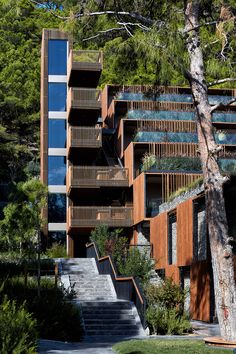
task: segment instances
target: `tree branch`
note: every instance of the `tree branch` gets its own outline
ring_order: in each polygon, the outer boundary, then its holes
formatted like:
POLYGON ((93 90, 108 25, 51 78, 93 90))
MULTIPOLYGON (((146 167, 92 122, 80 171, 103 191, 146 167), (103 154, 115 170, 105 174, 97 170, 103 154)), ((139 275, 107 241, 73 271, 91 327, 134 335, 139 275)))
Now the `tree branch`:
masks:
POLYGON ((185 29, 181 32, 184 34, 185 34, 198 29, 205 26, 214 25, 218 24, 221 21, 212 21, 210 22, 206 22, 190 28, 189 29, 185 29))
POLYGON ((82 40, 83 42, 87 41, 92 40, 104 34, 106 34, 110 32, 116 31, 120 31, 125 30, 127 29, 123 27, 120 27, 116 28, 111 28, 107 30, 97 31, 99 32, 95 35, 87 38, 85 38, 82 40))
POLYGON ((206 86, 210 87, 213 86, 227 82, 232 82, 236 81, 236 78, 223 78, 225 79, 216 80, 212 82, 211 82, 206 86))
POLYGON ((218 109, 222 107, 226 107, 231 105, 232 104, 236 102, 236 98, 235 98, 231 100, 226 103, 223 103, 221 102, 213 106, 212 105, 211 112, 211 113, 218 109))

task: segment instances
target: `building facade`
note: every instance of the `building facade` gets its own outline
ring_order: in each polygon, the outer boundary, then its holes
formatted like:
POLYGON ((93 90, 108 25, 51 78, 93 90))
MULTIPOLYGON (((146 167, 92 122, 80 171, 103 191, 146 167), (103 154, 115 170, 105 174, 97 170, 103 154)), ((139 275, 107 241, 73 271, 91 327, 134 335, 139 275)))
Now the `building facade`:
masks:
MULTIPOLYGON (((105 224, 112 228, 121 228, 132 244, 138 247, 145 246, 157 261, 156 267, 159 274, 173 277, 176 281, 192 288, 190 304, 191 311, 197 319, 211 320, 214 316, 211 300, 207 309, 204 296, 210 299, 212 292, 211 270, 205 216, 204 194, 202 190, 185 200, 181 200, 178 205, 164 204, 172 198, 177 190, 199 184, 202 176, 199 157, 194 108, 189 88, 175 87, 123 86, 106 85, 102 91, 97 88, 102 70, 102 53, 98 51, 73 51, 72 40, 64 33, 54 30, 44 30, 42 44, 41 87, 41 179, 49 187, 48 208, 43 212, 47 222, 44 232, 48 244, 57 241, 66 243, 68 254, 73 257, 84 256, 86 247, 92 229, 98 225, 105 224), (205 288, 202 303, 198 297, 200 292, 197 287, 205 288)), ((213 119, 216 140, 222 147, 220 162, 222 172, 232 175, 236 174, 235 143, 236 106, 231 106, 230 109, 214 112, 213 119)), ((235 194, 235 181, 232 177, 226 191, 228 216, 232 234, 235 234, 235 209, 232 202, 235 194)), ((212 105, 235 96, 235 90, 209 90, 209 99, 212 105)))

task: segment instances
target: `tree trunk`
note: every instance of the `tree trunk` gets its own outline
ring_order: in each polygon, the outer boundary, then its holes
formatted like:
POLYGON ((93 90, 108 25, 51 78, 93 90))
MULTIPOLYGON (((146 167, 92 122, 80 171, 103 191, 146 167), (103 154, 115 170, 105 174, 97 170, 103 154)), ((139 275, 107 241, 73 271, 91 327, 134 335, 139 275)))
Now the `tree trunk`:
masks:
POLYGON ((190 72, 188 77, 197 114, 197 129, 200 155, 203 173, 206 202, 206 208, 208 227, 213 273, 216 309, 219 323, 221 336, 227 340, 236 340, 236 290, 234 276, 234 268, 232 248, 229 242, 227 221, 225 207, 223 192, 223 185, 226 179, 221 174, 217 161, 218 157, 217 146, 215 142, 212 123, 212 113, 208 98, 207 86, 205 79, 203 57, 202 50, 200 44, 199 28, 195 28, 199 26, 199 0, 185 1, 185 29, 187 32, 186 44, 190 60, 190 72))

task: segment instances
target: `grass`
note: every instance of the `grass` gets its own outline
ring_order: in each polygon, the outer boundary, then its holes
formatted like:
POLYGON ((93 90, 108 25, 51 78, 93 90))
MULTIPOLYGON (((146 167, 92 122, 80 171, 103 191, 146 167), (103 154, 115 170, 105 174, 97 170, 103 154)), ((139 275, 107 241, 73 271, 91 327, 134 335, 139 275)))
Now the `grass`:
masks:
POLYGON ((157 340, 134 340, 122 342, 115 344, 112 349, 118 354, 180 354, 214 354, 212 353, 223 354, 230 353, 229 349, 219 349, 213 348, 206 346, 204 342, 199 340, 183 340, 179 339, 163 340, 155 339, 157 340))

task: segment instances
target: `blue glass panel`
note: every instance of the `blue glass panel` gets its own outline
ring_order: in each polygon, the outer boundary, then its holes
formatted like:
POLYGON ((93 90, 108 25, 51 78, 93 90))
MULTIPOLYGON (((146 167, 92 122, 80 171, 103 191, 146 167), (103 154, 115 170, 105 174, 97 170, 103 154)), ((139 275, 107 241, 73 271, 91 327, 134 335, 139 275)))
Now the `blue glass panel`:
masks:
POLYGON ((67 73, 67 41, 65 40, 49 40, 48 43, 48 74, 51 75, 66 75, 67 73))
POLYGON ((48 185, 65 185, 66 183, 66 157, 62 156, 48 156, 48 185))
POLYGON ((52 193, 51 192, 48 196, 48 222, 51 223, 62 223, 66 222, 66 194, 52 193))
POLYGON ((51 148, 65 148, 66 146, 66 120, 58 119, 49 119, 48 122, 48 147, 51 148))
POLYGON ((152 132, 138 132, 135 137, 134 141, 141 142, 187 142, 196 143, 198 142, 197 135, 198 134, 192 133, 182 133, 152 132))
POLYGON ((209 95, 208 98, 209 99, 209 103, 213 105, 215 104, 222 103, 220 102, 225 103, 226 103, 234 98, 235 97, 229 96, 213 95, 209 95))
POLYGON ((50 231, 48 232, 49 244, 52 245, 53 243, 64 244, 62 245, 66 244, 66 231, 50 231))
POLYGON ((65 83, 49 83, 48 86, 48 110, 51 111, 66 111, 66 104, 67 88, 67 84, 65 83))
POLYGON ((235 175, 236 175, 236 159, 219 159, 219 164, 222 171, 223 172, 229 173, 235 175))
POLYGON ((222 144, 235 145, 236 143, 236 134, 224 133, 225 132, 220 132, 215 134, 215 139, 217 144, 222 144))
POLYGON ((173 111, 161 111, 141 110, 129 110, 128 113, 128 119, 135 119, 156 120, 195 120, 195 112, 191 112, 173 111))
POLYGON ((236 113, 213 113, 213 122, 232 122, 236 123, 236 113))

